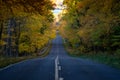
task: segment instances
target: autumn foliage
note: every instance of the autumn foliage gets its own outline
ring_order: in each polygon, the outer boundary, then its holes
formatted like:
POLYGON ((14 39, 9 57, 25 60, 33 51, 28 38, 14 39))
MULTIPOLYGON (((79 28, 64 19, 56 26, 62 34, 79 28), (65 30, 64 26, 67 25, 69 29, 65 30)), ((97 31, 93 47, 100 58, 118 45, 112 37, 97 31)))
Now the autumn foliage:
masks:
POLYGON ((50 11, 53 10, 53 5, 51 1, 49 0, 0 0, 0 55, 11 56, 18 56, 27 55, 35 53, 38 53, 40 49, 44 47, 48 42, 51 39, 55 37, 55 32, 51 26, 52 26, 53 17, 53 13, 50 11))
POLYGON ((79 51, 78 55, 79 54, 80 54, 92 52, 96 54, 99 52, 106 52, 111 55, 120 55, 120 1, 118 0, 64 0, 64 4, 67 5, 66 13, 64 15, 62 19, 60 30, 63 31, 60 33, 64 36, 66 43, 70 46, 68 47, 74 48, 74 49, 79 51))

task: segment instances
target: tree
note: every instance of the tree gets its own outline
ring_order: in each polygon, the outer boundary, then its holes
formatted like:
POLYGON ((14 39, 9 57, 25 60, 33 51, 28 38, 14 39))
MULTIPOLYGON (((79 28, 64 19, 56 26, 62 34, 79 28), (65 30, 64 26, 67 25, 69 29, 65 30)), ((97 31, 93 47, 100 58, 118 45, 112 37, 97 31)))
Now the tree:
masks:
MULTIPOLYGON (((0 0, 0 52, 1 52, 6 56, 18 56, 20 52, 21 53, 25 52, 26 53, 34 53, 36 50, 36 48, 40 49, 40 48, 44 47, 45 43, 46 45, 49 39, 48 37, 46 38, 43 36, 46 36, 46 32, 48 28, 51 30, 53 30, 49 28, 53 20, 53 15, 51 11, 53 9, 53 5, 51 1, 49 0, 35 0, 37 1, 31 0, 0 0), (45 29, 43 31, 44 34, 41 34, 40 31, 40 29, 45 27, 45 29), (36 36, 35 40, 33 40, 34 36, 36 36), (27 43, 29 42, 30 44, 27 43), (33 43, 36 42, 35 44, 33 43), (41 35, 42 37, 40 37, 41 35), (43 40, 44 39, 46 40, 43 40)), ((51 35, 53 34, 48 34, 51 35)))
MULTIPOLYGON (((64 4, 67 5, 67 10, 62 19, 64 23, 61 25, 63 26, 64 30, 64 34, 65 38, 67 38, 69 43, 71 41, 72 45, 76 44, 75 42, 74 44, 74 40, 72 42, 71 39, 76 39, 78 45, 79 44, 79 50, 81 50, 85 52, 95 51, 95 53, 99 51, 106 51, 113 55, 115 50, 119 49, 119 34, 120 28, 119 30, 120 24, 120 5, 120 1, 118 0, 83 0, 64 0, 64 4), (84 48, 86 50, 83 50, 83 46, 84 48), (65 23, 67 25, 63 25, 65 23), (74 35, 71 37, 69 36, 74 35), (70 34, 67 33, 71 32, 70 33, 70 34)), ((78 49, 77 47, 76 49, 78 49)))

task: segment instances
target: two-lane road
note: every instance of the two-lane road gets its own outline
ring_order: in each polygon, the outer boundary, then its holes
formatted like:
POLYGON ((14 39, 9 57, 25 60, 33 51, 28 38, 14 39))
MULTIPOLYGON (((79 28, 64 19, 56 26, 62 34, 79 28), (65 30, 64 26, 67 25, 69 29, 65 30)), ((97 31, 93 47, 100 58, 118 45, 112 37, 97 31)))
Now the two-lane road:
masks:
POLYGON ((52 48, 49 55, 48 56, 44 58, 40 58, 28 60, 18 63, 6 68, 7 69, 0 70, 0 80, 120 80, 120 70, 117 70, 112 68, 105 65, 96 63, 89 60, 82 59, 78 58, 70 57, 68 56, 63 45, 62 39, 58 34, 56 38, 56 39, 53 40, 52 44, 52 48))

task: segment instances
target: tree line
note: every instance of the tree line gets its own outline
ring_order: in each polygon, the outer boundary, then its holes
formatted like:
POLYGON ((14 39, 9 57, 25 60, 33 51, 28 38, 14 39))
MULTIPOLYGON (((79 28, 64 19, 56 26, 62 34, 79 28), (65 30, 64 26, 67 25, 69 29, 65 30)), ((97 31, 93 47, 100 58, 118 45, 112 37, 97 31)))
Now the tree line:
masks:
POLYGON ((64 5, 68 6, 67 7, 64 14, 60 21, 61 21, 60 29, 61 31, 62 36, 65 38, 65 41, 70 48, 76 50, 80 51, 79 52, 78 54, 80 54, 92 52, 96 54, 99 52, 107 52, 107 54, 112 55, 120 55, 120 1, 118 0, 64 0, 64 5))
POLYGON ((42 48, 47 44, 49 40, 55 37, 55 32, 51 26, 52 26, 53 18, 53 13, 50 11, 54 9, 53 6, 54 4, 49 0, 0 0, 0 55, 11 57, 9 56, 19 56, 28 55, 39 52, 40 49, 42 48))

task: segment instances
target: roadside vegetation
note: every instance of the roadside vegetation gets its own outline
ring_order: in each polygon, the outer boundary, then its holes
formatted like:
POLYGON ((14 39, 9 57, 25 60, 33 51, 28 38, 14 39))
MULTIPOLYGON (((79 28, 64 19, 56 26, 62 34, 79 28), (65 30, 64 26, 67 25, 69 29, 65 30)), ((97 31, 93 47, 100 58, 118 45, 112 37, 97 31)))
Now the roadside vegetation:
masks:
POLYGON ((50 11, 54 9, 54 4, 49 0, 35 0, 37 1, 31 0, 0 0, 0 67, 3 66, 26 59, 36 56, 48 43, 51 39, 55 38, 56 34, 56 32, 54 28, 53 27, 53 23, 54 17, 52 11, 50 11))
POLYGON ((86 53, 82 53, 78 50, 74 49, 72 49, 68 46, 65 44, 65 47, 67 51, 69 56, 74 57, 80 58, 93 60, 93 61, 108 65, 114 68, 116 68, 120 69, 120 60, 119 56, 113 55, 108 55, 107 51, 106 53, 104 52, 105 53, 102 52, 98 52, 97 54, 93 54, 95 53, 91 51, 92 52, 86 53))
POLYGON ((119 67, 120 69, 120 1, 118 0, 64 0, 64 5, 68 6, 67 7, 64 14, 60 21, 60 25, 59 29, 61 33, 61 34, 64 38, 64 41, 68 51, 72 56, 83 57, 90 58, 104 63, 109 64, 115 67, 119 67))
POLYGON ((0 68, 2 68, 10 65, 13 64, 23 61, 36 58, 42 58, 46 57, 49 53, 51 49, 52 45, 51 43, 45 47, 47 47, 47 49, 46 49, 42 52, 38 54, 39 53, 35 53, 31 55, 24 56, 18 57, 20 56, 16 57, 8 57, 0 56, 0 68), (41 53, 42 53, 42 54, 41 55, 41 53), (37 54, 37 55, 36 56, 36 54, 37 54))

